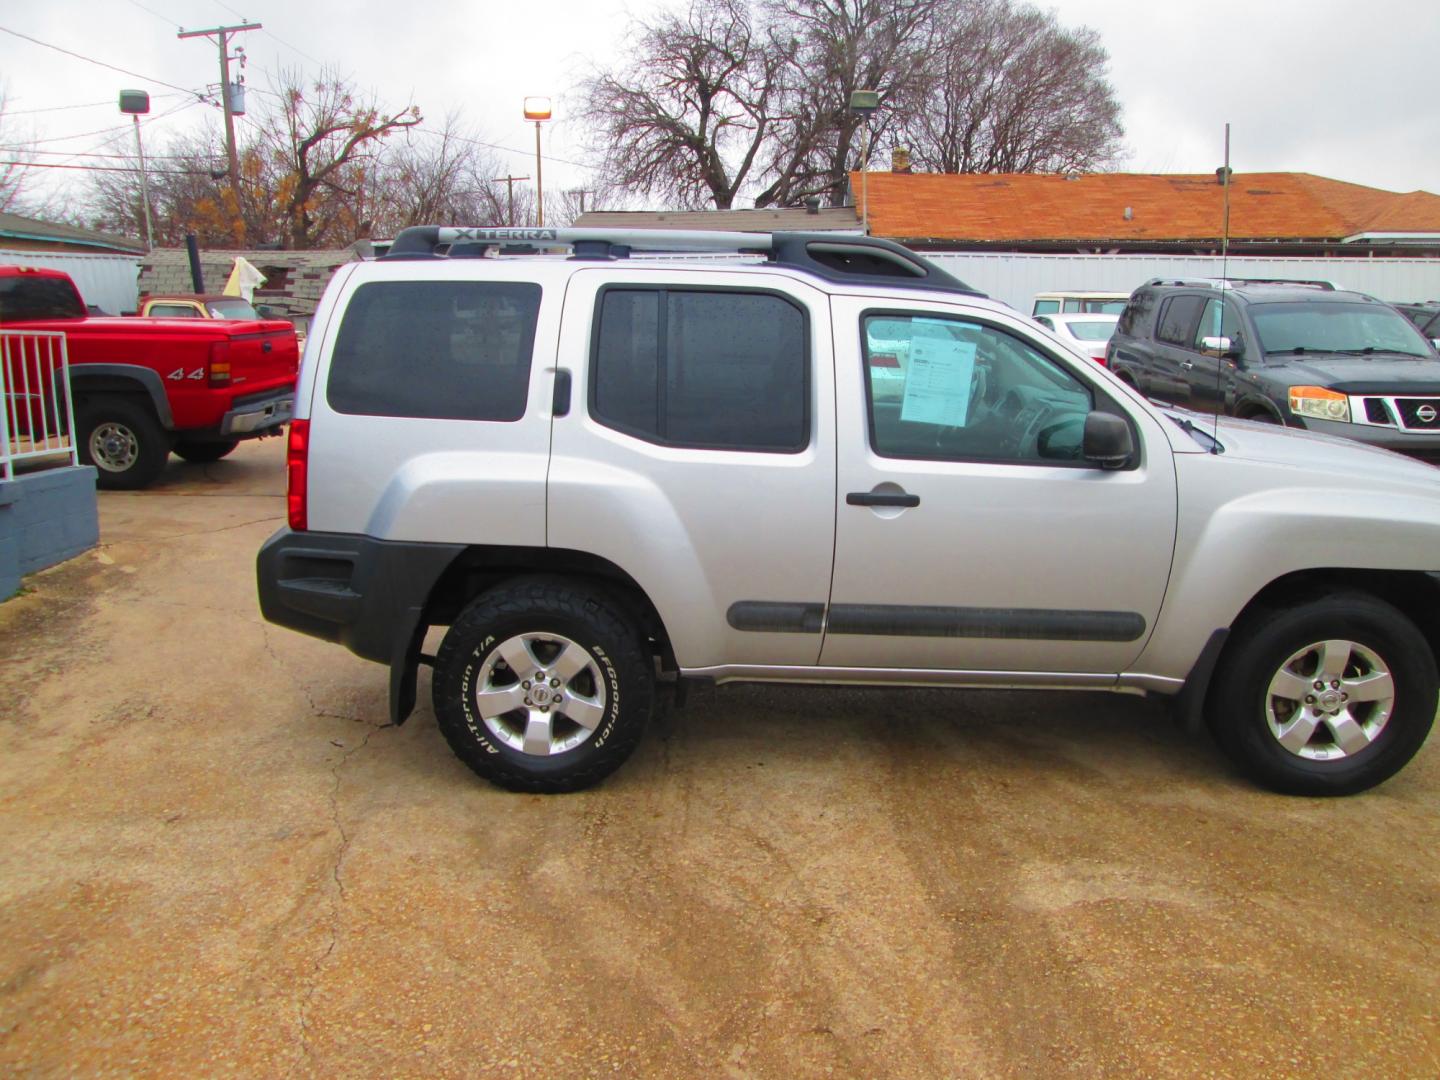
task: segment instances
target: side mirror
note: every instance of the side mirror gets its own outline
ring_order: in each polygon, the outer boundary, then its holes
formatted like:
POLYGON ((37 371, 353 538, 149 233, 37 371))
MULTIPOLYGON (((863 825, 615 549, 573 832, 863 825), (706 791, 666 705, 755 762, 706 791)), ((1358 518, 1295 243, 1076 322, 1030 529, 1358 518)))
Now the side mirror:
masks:
POLYGON ((1130 424, 1123 418, 1107 412, 1092 411, 1085 417, 1082 448, 1082 456, 1086 460, 1108 470, 1120 469, 1129 464, 1135 454, 1135 448, 1130 424))
POLYGON ((263 319, 270 319, 275 317, 275 310, 271 305, 265 304, 259 304, 255 309, 257 314, 263 319))
POLYGON ((1219 358, 1232 360, 1239 367, 1243 352, 1243 344, 1240 339, 1227 336, 1206 336, 1201 338, 1200 344, 1202 353, 1219 358))

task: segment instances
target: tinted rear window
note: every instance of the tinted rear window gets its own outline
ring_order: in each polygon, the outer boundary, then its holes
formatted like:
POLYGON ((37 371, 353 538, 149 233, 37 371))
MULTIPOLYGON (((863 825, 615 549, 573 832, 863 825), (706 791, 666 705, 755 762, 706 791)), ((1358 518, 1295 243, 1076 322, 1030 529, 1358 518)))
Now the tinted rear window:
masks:
POLYGON ((541 288, 533 283, 483 282, 386 282, 361 285, 347 306, 332 358, 326 400, 338 413, 443 419, 514 421, 524 415, 541 288))
POLYGON ((799 308, 780 296, 753 292, 615 288, 602 293, 593 364, 591 411, 600 422, 640 438, 672 446, 775 452, 797 451, 809 442, 807 321, 799 308))

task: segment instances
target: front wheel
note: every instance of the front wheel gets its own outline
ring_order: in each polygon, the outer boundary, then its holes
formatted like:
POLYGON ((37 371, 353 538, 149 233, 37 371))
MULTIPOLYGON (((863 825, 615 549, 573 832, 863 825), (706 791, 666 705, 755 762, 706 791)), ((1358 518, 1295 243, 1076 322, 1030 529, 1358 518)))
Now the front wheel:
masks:
POLYGON ((477 598, 460 614, 444 638, 434 663, 433 700, 438 722, 453 751, 477 774, 508 790, 547 793, 569 792, 591 786, 618 768, 631 755, 649 719, 654 695, 653 667, 639 631, 628 616, 605 596, 552 579, 533 579, 503 585, 477 598))
POLYGON ((1411 621, 1394 607, 1364 593, 1346 592, 1254 620, 1239 629, 1225 651, 1210 702, 1209 723, 1221 747, 1252 778, 1275 791, 1304 795, 1344 795, 1366 790, 1393 776, 1415 755, 1427 737, 1435 716, 1440 679, 1427 641, 1411 621))

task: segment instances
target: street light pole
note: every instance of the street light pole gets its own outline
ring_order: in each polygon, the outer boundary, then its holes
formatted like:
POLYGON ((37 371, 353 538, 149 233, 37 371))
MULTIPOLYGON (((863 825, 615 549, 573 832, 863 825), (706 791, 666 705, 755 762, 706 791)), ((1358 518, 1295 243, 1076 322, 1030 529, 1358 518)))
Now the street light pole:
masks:
POLYGON ((119 95, 119 107, 121 112, 132 115, 142 182, 142 199, 148 249, 154 249, 152 220, 148 187, 148 172, 144 156, 140 127, 140 115, 148 113, 150 105, 148 92, 135 90, 122 90, 119 95))
POLYGON ((526 97, 524 101, 524 118, 535 122, 536 153, 537 213, 537 226, 544 227, 543 182, 541 147, 541 123, 552 118, 551 103, 549 97, 526 97))
POLYGON ((868 164, 871 148, 871 118, 878 109, 880 96, 876 90, 858 90, 851 93, 849 105, 851 112, 861 117, 864 125, 864 136, 861 165, 862 181, 862 229, 865 235, 869 235, 868 220, 868 164))
POLYGON ((152 221, 148 185, 148 172, 143 152, 139 115, 132 115, 135 136, 142 180, 142 197, 146 230, 147 248, 154 249, 152 221))

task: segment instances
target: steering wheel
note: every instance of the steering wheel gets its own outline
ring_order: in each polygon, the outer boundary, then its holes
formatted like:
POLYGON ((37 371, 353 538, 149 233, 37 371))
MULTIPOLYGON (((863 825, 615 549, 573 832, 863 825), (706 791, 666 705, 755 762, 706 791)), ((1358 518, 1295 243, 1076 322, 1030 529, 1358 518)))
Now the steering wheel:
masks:
MULTIPOLYGON (((1083 434, 1071 445, 1062 445, 1052 451, 1051 446, 1061 434, 1078 425, 1083 428, 1085 415, 1068 415, 1058 421, 1039 428, 1035 436, 1035 444, 1036 456, 1043 460, 1080 460, 1083 455, 1083 434)), ((1046 410, 1031 427, 1031 431, 1054 415, 1054 410, 1046 410)))

